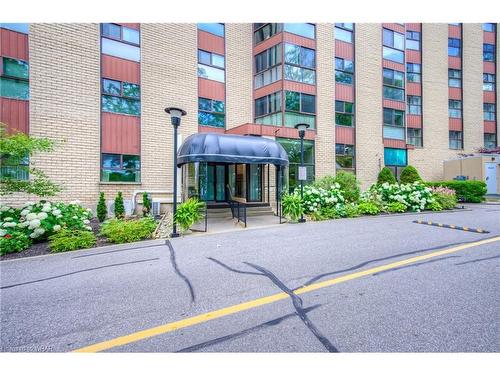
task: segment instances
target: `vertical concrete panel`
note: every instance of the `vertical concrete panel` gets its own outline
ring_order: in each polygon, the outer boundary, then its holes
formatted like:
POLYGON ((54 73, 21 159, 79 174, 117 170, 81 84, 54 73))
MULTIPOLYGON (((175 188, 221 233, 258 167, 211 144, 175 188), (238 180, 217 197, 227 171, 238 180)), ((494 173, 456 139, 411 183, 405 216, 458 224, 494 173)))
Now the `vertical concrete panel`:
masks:
POLYGON ((375 182, 383 162, 383 151, 382 126, 383 120, 382 113, 382 52, 381 48, 382 30, 380 24, 356 23, 355 38, 355 49, 356 109, 356 169, 357 177, 361 181, 363 190, 371 184, 375 182))
POLYGON ((316 102, 316 128, 317 132, 315 142, 315 170, 316 178, 328 175, 335 175, 335 115, 334 111, 335 95, 334 60, 335 52, 334 28, 333 24, 322 23, 316 25, 317 48, 316 53, 316 68, 317 74, 316 83, 317 87, 316 102))

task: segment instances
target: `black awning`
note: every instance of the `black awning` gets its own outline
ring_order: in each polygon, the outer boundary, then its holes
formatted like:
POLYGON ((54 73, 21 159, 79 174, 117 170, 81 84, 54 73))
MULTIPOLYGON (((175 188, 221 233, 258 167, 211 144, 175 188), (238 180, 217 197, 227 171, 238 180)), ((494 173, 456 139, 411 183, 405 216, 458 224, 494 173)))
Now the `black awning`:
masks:
POLYGON ((212 133, 198 133, 190 136, 185 140, 178 152, 178 160, 177 165, 180 166, 187 163, 198 162, 244 163, 249 164, 271 164, 283 166, 288 165, 288 157, 286 152, 280 144, 270 139, 256 136, 247 136, 212 133))

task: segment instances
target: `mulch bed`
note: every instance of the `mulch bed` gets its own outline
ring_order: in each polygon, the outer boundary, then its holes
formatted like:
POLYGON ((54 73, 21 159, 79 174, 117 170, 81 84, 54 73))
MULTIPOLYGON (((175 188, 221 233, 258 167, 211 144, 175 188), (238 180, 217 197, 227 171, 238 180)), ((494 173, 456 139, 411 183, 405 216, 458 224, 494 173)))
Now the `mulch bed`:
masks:
MULTIPOLYGON (((0 256, 0 261, 5 260, 36 256, 43 255, 52 254, 48 242, 42 242, 34 244, 27 249, 21 252, 16 253, 12 253, 0 256)), ((108 242, 105 238, 97 236, 99 232, 100 228, 100 222, 95 218, 93 218, 90 223, 93 231, 96 234, 97 238, 95 247, 100 247, 104 246, 113 245, 113 243, 108 242)))

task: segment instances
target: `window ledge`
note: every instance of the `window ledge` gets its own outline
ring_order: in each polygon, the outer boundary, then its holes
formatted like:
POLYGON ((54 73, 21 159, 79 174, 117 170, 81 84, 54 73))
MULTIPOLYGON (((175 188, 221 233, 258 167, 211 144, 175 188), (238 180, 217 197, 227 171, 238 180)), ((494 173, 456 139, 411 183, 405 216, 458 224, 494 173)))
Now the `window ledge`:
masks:
POLYGON ((99 184, 102 185, 142 185, 142 183, 140 182, 118 182, 120 181, 112 182, 104 182, 100 181, 99 184))

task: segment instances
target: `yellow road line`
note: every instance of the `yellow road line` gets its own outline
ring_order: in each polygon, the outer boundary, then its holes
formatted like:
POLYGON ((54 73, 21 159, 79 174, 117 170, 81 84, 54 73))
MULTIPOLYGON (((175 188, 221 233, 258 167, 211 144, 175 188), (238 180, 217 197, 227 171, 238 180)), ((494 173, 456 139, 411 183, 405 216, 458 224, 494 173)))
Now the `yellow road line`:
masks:
MULTIPOLYGON (((188 318, 140 331, 134 333, 98 343, 75 350, 74 352, 97 352, 128 344, 148 338, 202 323, 229 315, 248 310, 261 306, 270 304, 290 297, 285 293, 278 293, 270 296, 260 298, 188 318)), ((500 240, 500 236, 461 245, 415 257, 360 271, 306 286, 295 290, 295 294, 301 294, 328 287, 340 283, 355 279, 390 269, 397 268, 409 264, 478 246, 495 242, 500 240)))

